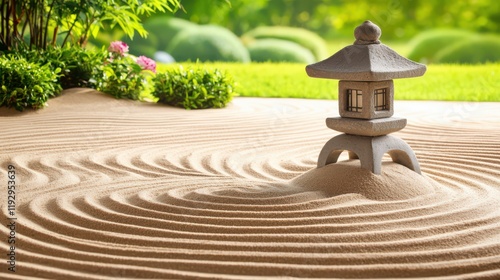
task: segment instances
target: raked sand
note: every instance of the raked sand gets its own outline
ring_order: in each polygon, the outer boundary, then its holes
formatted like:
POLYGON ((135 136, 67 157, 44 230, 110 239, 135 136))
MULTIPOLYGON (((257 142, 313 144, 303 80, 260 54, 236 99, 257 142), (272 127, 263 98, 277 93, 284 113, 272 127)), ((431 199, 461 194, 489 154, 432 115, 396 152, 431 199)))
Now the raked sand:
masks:
POLYGON ((426 102, 395 101, 395 115, 408 118, 408 127, 392 135, 403 138, 414 149, 421 165, 423 177, 385 159, 380 177, 359 168, 359 161, 350 161, 342 154, 343 162, 316 169, 317 156, 324 143, 338 133, 325 127, 325 118, 338 115, 336 100, 321 100, 237 98, 225 109, 185 110, 166 106, 115 99, 87 89, 73 89, 50 101, 46 109, 22 113, 0 108, 0 175, 2 214, 7 215, 7 166, 16 167, 16 274, 7 271, 8 227, 0 226, 0 279, 152 279, 255 279, 286 278, 375 278, 430 277, 437 279, 500 279, 500 103, 426 102))

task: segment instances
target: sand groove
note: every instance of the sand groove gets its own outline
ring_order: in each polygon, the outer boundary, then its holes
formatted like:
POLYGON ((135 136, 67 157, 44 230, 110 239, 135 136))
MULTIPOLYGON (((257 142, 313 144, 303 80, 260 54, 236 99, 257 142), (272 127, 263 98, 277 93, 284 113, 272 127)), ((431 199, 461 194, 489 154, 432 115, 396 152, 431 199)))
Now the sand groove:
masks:
MULTIPOLYGON (((238 98, 226 110, 190 111, 112 99, 89 90, 72 91, 50 102, 50 107, 43 111, 19 114, 2 109, 0 120, 6 129, 0 131, 2 183, 8 163, 16 166, 20 188, 18 194, 18 279, 32 277, 78 279, 132 278, 195 279, 267 279, 278 276, 315 278, 429 277, 439 279, 493 279, 500 276, 500 115, 500 104, 489 103, 396 102, 396 113, 409 118, 409 126, 394 135, 404 138, 414 149, 421 164, 424 177, 407 173, 404 167, 387 162, 383 166, 384 178, 364 175, 358 171, 359 161, 348 161, 318 170, 315 166, 318 153, 324 143, 337 134, 324 125, 324 118, 336 115, 337 101, 238 98), (21 136, 9 142, 12 134, 21 136), (351 182, 365 178, 359 185, 351 182)), ((6 253, 7 241, 2 239, 1 252, 6 253)), ((2 212, 6 215, 5 201, 2 197, 2 212)), ((1 234, 8 235, 7 228, 0 227, 1 234)), ((2 271, 0 277, 12 277, 2 271)))

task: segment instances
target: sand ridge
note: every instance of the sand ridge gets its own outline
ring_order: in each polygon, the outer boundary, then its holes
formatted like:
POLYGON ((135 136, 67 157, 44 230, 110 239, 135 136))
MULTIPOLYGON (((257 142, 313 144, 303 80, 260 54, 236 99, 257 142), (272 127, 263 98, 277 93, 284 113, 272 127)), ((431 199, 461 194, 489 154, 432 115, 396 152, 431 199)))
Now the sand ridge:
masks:
MULTIPOLYGON (((365 179, 380 182, 375 190, 361 184, 350 191, 345 186, 359 178, 356 160, 315 170, 317 156, 323 144, 338 133, 325 127, 324 119, 337 115, 337 101, 316 100, 237 98, 226 109, 193 111, 115 99, 90 90, 74 89, 49 102, 49 107, 41 111, 20 113, 0 108, 1 181, 5 182, 6 166, 10 164, 17 166, 20 188, 18 196, 19 271, 14 275, 21 278, 36 277, 50 279, 124 279, 225 279, 314 278, 370 278, 427 277, 439 279, 493 279, 500 276, 500 117, 500 103, 407 102, 395 101, 396 115, 408 118, 408 127, 395 134, 408 142, 415 151, 422 167, 423 177, 412 177, 400 166, 387 162, 381 170, 399 181, 390 186, 377 177, 365 179), (328 173, 336 174, 324 180, 328 173)), ((1 239, 1 254, 6 253, 6 240, 1 239)), ((5 199, 2 195, 2 212, 6 215, 5 199)), ((6 227, 0 227, 2 235, 8 234, 6 227)), ((0 277, 13 276, 1 270, 0 277)))

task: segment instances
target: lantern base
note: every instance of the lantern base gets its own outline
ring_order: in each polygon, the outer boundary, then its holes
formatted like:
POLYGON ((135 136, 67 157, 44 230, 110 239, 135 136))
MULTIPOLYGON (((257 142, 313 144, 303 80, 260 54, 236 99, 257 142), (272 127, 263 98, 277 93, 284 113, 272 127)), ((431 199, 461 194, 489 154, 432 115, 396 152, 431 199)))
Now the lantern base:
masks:
POLYGON ((375 174, 380 175, 383 155, 387 152, 391 157, 393 162, 403 165, 421 175, 420 166, 414 152, 406 142, 399 138, 388 135, 374 137, 342 134, 331 138, 324 146, 319 154, 317 166, 319 168, 329 164, 336 163, 341 153, 345 150, 349 151, 349 159, 360 159, 361 167, 370 171, 375 174))

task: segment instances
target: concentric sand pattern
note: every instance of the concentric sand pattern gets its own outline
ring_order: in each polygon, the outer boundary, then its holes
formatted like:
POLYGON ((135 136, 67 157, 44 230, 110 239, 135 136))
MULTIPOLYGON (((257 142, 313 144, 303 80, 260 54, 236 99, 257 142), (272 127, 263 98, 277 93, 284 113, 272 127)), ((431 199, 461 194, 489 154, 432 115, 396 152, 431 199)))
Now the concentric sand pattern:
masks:
MULTIPOLYGON (((17 273, 9 273, 5 261, 0 278, 25 279, 32 277, 58 279, 158 278, 164 279, 268 279, 273 277, 314 278, 434 277, 438 279, 498 279, 500 271, 500 103, 397 102, 397 107, 409 120, 409 126, 397 134, 410 144, 419 158, 424 176, 413 173, 404 167, 388 161, 382 165, 383 176, 377 176, 358 168, 359 161, 349 161, 316 169, 316 159, 322 145, 336 133, 324 127, 324 119, 336 114, 336 102, 330 101, 237 98, 227 109, 192 111, 112 99, 94 92, 80 90, 68 92, 50 102, 50 106, 42 111, 19 114, 2 109, 2 128, 0 132, 2 181, 5 186, 7 165, 14 165, 17 171, 17 273)), ((1 255, 6 256, 8 246, 5 238, 1 240, 1 255)), ((6 215, 5 199, 2 195, 2 212, 6 215)), ((6 237, 8 229, 2 226, 0 232, 6 237)))

